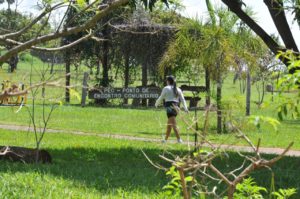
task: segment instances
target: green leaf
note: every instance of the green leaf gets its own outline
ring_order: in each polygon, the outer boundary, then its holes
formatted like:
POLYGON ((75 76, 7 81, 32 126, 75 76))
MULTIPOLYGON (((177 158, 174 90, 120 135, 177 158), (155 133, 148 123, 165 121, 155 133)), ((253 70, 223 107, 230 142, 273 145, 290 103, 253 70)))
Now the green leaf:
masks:
POLYGON ((190 182, 194 179, 193 178, 192 176, 189 176, 185 177, 185 179, 186 182, 190 182))
POLYGON ((170 196, 174 193, 170 190, 166 190, 168 191, 164 191, 164 194, 168 196, 170 196))
POLYGON ((80 8, 81 8, 85 7, 86 3, 86 1, 84 0, 77 0, 77 3, 80 8))
POLYGON ((167 189, 171 190, 169 189, 173 190, 175 187, 173 185, 169 184, 167 185, 166 185, 162 188, 163 190, 167 189))
POLYGON ((70 95, 75 97, 79 102, 81 99, 79 92, 77 92, 77 91, 73 89, 69 89, 70 95))

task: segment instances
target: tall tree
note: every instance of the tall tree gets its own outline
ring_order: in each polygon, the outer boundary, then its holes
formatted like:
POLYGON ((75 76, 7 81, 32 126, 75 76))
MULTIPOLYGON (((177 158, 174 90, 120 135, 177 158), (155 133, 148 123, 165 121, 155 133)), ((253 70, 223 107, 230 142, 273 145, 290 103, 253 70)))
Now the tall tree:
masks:
MULTIPOLYGON (((282 47, 277 41, 260 26, 256 23, 254 19, 245 12, 243 8, 245 4, 244 4, 242 0, 222 0, 223 3, 228 6, 229 10, 234 13, 258 35, 275 55, 280 51, 292 50, 299 54, 299 51, 296 45, 286 18, 285 11, 286 10, 284 4, 282 0, 263 0, 266 5, 272 18, 280 36, 281 36, 285 46, 282 47)), ((289 61, 285 57, 279 56, 282 62, 288 67, 289 61)), ((299 1, 293 1, 296 5, 294 9, 295 13, 299 13, 299 1)), ((294 68, 289 72, 293 73, 296 69, 294 68)), ((289 1, 284 1, 287 2, 289 1)))
MULTIPOLYGON (((97 25, 97 22, 107 16, 113 11, 124 6, 128 5, 135 8, 137 1, 121 0, 116 0, 100 6, 100 0, 95 0, 87 4, 82 0, 78 1, 79 6, 78 9, 78 14, 74 16, 73 20, 79 20, 82 14, 90 11, 94 11, 89 17, 85 19, 84 23, 71 27, 64 29, 55 30, 54 32, 31 37, 25 41, 22 42, 18 40, 18 36, 22 35, 30 29, 42 19, 47 18, 48 14, 50 14, 54 11, 64 7, 74 0, 67 0, 69 1, 61 0, 42 0, 44 7, 43 11, 34 19, 29 23, 24 25, 20 30, 5 34, 0 34, 0 44, 11 44, 15 46, 0 56, 0 64, 8 60, 15 55, 20 52, 31 48, 36 49, 50 50, 54 50, 54 49, 45 48, 37 47, 36 45, 53 40, 57 39, 89 30, 93 28, 97 25)), ((148 1, 142 1, 146 9, 152 9, 157 1, 155 0, 148 1)), ((56 50, 60 50, 72 47, 83 40, 83 37, 79 40, 75 41, 72 43, 55 49, 56 50)), ((166 4, 169 2, 166 0, 160 0, 166 4)))

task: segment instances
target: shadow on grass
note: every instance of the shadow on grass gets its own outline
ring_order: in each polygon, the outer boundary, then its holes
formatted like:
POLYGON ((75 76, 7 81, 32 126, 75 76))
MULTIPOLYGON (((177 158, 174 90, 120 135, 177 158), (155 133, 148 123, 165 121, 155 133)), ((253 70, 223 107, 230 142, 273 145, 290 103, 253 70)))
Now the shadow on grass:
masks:
MULTIPOLYGON (((53 157, 53 163, 49 165, 25 165, 21 163, 1 162, 0 173, 8 171, 13 172, 34 172, 38 171, 45 174, 48 174, 79 182, 80 184, 84 184, 88 187, 94 188, 104 192, 120 188, 127 191, 134 190, 143 190, 147 192, 153 192, 160 191, 161 189, 167 182, 164 172, 156 170, 146 159, 140 150, 129 148, 114 148, 105 150, 92 148, 67 148, 63 150, 48 150, 53 157)), ((163 162, 158 158, 158 154, 162 151, 157 150, 145 149, 144 152, 152 159, 156 161, 163 162)), ((165 162, 163 164, 167 166, 165 162)))
MULTIPOLYGON (((24 165, 20 163, 1 162, 0 173, 7 172, 38 172, 55 176, 77 182, 104 192, 108 192, 120 188, 129 192, 135 190, 139 190, 143 192, 158 192, 168 181, 163 171, 158 171, 146 160, 141 151, 135 148, 114 148, 106 149, 84 148, 77 148, 67 148, 63 150, 58 150, 52 149, 48 151, 53 155, 54 162, 50 165, 24 165)), ((300 162, 300 158, 289 157, 285 157, 271 168, 275 174, 275 184, 276 188, 291 188, 293 187, 298 189, 298 194, 293 198, 300 198, 300 174, 299 170, 300 162)), ((224 172, 228 172, 233 168, 237 168, 242 164, 243 160, 240 156, 234 153, 229 153, 229 159, 226 157, 218 158, 212 162, 215 166, 224 172)), ((250 175, 254 178, 258 185, 266 187, 269 191, 271 184, 271 171, 267 169, 262 169, 254 172, 250 175)), ((156 149, 145 149, 144 152, 155 162, 168 167, 170 166, 157 157, 163 151, 156 149)), ((172 151, 173 154, 181 154, 186 153, 183 151, 172 151)), ((226 186, 221 186, 218 191, 224 191, 226 186)), ((270 160, 273 156, 269 155, 265 157, 270 160)), ((211 182, 210 185, 212 187, 217 183, 211 182)))
MULTIPOLYGON (((270 168, 265 168, 259 169, 254 171, 250 174, 252 178, 254 178, 256 183, 260 186, 264 187, 269 191, 264 198, 269 198, 271 184, 272 176, 272 171, 274 174, 276 192, 280 188, 284 189, 291 188, 297 188, 297 195, 290 197, 296 199, 300 198, 300 174, 299 170, 300 162, 300 158, 292 157, 284 157, 270 168)), ((230 159, 224 158, 218 158, 214 161, 214 165, 219 168, 225 173, 231 172, 231 168, 236 168, 240 167, 243 161, 242 157, 235 153, 229 153, 230 159)), ((262 157, 268 160, 272 159, 275 155, 262 155, 262 157)), ((244 165, 248 166, 249 164, 244 165)))

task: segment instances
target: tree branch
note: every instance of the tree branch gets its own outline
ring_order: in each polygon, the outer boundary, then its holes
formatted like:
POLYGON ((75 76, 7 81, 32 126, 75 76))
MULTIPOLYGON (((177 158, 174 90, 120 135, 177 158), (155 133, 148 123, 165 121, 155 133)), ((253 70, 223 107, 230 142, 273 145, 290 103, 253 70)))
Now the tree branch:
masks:
MULTIPOLYGON (((246 24, 259 36, 274 54, 277 55, 279 51, 285 51, 286 49, 279 46, 279 45, 270 35, 266 33, 266 31, 257 24, 249 15, 244 12, 240 6, 236 5, 236 1, 230 0, 222 0, 223 3, 228 6, 229 9, 234 13, 246 24)), ((288 60, 287 61, 284 57, 280 56, 280 60, 287 66, 289 65, 288 60)))
MULTIPOLYGON (((20 52, 30 48, 35 45, 41 43, 56 39, 61 37, 70 35, 78 33, 84 30, 92 28, 99 20, 121 6, 128 4, 129 0, 117 0, 119 1, 115 1, 105 8, 96 14, 89 20, 84 24, 82 25, 66 29, 63 30, 56 33, 53 33, 36 38, 30 40, 26 42, 21 45, 19 45, 6 52, 4 55, 0 56, 0 63, 4 62, 13 56, 20 52)), ((5 40, 4 36, 0 36, 0 41, 1 41, 5 40)))
POLYGON ((2 151, 4 148, 4 150, 5 151, 1 152, 0 153, 1 157, 2 155, 6 155, 9 151, 9 147, 5 146, 7 147, 4 147, 0 150, 2 151))
POLYGON ((184 172, 182 168, 178 168, 179 173, 182 187, 183 193, 183 197, 184 199, 188 199, 190 198, 188 193, 185 179, 184 172))
POLYGON ((50 8, 47 8, 37 17, 29 24, 22 29, 16 32, 11 33, 3 35, 0 35, 1 40, 2 39, 13 38, 17 37, 21 35, 31 28, 39 21, 45 16, 49 13, 58 8, 65 3, 59 3, 50 8))
POLYGON ((229 186, 233 185, 232 184, 232 182, 224 175, 222 174, 224 173, 222 173, 210 163, 209 166, 210 169, 218 176, 229 186))
POLYGON ((95 1, 86 6, 86 7, 79 12, 77 13, 67 22, 66 27, 68 27, 68 25, 76 19, 79 15, 83 13, 96 4, 99 0, 95 0, 95 1))
POLYGON ((267 6, 269 10, 270 14, 277 29, 287 49, 290 49, 296 52, 299 52, 298 48, 295 41, 288 23, 286 17, 285 12, 283 7, 283 3, 281 3, 277 0, 264 0, 264 2, 267 6))
MULTIPOLYGON (((51 52, 64 50, 74 46, 92 37, 92 34, 90 33, 87 35, 86 35, 71 43, 66 45, 54 48, 47 48, 32 46, 31 49, 38 50, 38 51, 42 51, 51 52)), ((6 39, 5 42, 10 44, 17 45, 22 45, 25 43, 20 42, 10 39, 6 39)))

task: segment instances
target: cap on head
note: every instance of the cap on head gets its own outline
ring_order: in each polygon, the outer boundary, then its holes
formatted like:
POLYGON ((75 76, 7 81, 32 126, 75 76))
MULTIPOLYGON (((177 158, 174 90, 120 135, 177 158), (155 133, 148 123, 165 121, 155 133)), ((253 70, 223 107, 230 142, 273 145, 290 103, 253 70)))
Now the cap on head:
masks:
POLYGON ((172 85, 173 85, 175 81, 175 77, 171 75, 170 75, 166 77, 166 80, 172 85))

